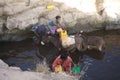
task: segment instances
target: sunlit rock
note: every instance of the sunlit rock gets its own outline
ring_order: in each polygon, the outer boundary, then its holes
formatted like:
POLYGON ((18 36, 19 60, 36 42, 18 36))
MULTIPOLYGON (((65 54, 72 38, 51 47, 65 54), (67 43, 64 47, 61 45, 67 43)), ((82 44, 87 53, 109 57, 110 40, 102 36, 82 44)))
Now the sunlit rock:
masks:
POLYGON ((38 72, 28 71, 22 71, 20 68, 16 67, 10 67, 5 63, 1 60, 0 61, 0 66, 1 64, 0 69, 0 80, 22 80, 20 79, 27 80, 78 80, 76 78, 65 73, 52 73, 52 72, 48 74, 38 72))
MULTIPOLYGON (((26 27, 30 31, 31 26, 37 24, 41 25, 42 24, 48 25, 47 24, 48 22, 56 16, 59 15, 62 17, 62 21, 65 27, 73 28, 69 30, 74 30, 70 32, 75 32, 78 30, 91 31, 103 29, 116 29, 120 29, 120 28, 118 25, 120 24, 119 19, 120 21, 120 1, 118 0, 0 0, 0 20, 4 20, 4 26, 2 21, 0 21, 0 33, 3 33, 4 31, 3 26, 9 31, 6 32, 10 32, 7 35, 12 32, 15 30, 13 29, 17 29, 17 32, 21 32, 22 33, 20 30, 26 31, 26 27), (47 6, 54 6, 53 8, 49 8, 48 10, 47 6), (117 26, 117 28, 114 27, 117 26), (110 28, 109 27, 110 25, 110 28)), ((8 39, 8 36, 4 38, 3 35, 1 39, 8 39)), ((14 39, 16 40, 18 39, 12 38, 10 39, 14 39)))
POLYGON ((61 2, 72 8, 75 8, 83 12, 95 12, 96 11, 95 4, 94 5, 95 1, 96 0, 74 0, 68 1, 70 0, 55 0, 53 1, 60 2, 61 2))
POLYGON ((114 19, 115 19, 119 18, 117 17, 120 16, 120 1, 118 0, 104 0, 104 7, 106 12, 108 16, 114 19))
POLYGON ((0 7, 5 5, 5 0, 0 0, 0 7))
POLYGON ((11 30, 15 28, 17 28, 21 30, 23 29, 23 30, 27 28, 29 26, 33 24, 39 23, 38 22, 38 17, 44 13, 44 9, 46 8, 43 7, 39 7, 26 11, 23 13, 16 15, 8 17, 7 21, 7 25, 6 25, 9 30, 11 30))
POLYGON ((24 12, 29 9, 31 9, 36 6, 40 4, 40 1, 38 0, 32 0, 29 4, 29 6, 27 6, 27 1, 30 1, 28 0, 24 0, 26 1, 22 0, 20 1, 15 1, 14 3, 14 1, 11 3, 6 4, 6 6, 4 8, 4 14, 9 15, 13 15, 18 14, 22 12, 24 12))
POLYGON ((0 7, 0 16, 4 15, 3 14, 3 7, 0 7))

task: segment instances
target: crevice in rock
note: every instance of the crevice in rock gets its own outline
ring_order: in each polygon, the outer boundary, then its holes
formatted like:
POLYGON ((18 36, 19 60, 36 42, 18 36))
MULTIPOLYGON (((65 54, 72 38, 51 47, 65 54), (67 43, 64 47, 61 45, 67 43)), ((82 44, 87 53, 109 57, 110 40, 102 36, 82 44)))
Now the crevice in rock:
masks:
POLYGON ((96 0, 95 4, 96 6, 96 10, 99 15, 102 15, 105 9, 103 5, 104 1, 105 0, 96 0))

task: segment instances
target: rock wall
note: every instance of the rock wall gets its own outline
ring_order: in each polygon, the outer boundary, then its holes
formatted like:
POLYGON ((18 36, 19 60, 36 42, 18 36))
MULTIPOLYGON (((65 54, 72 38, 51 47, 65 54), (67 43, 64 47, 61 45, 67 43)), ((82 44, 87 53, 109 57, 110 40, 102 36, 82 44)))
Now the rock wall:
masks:
POLYGON ((120 5, 120 1, 118 0, 70 0, 72 1, 66 0, 1 0, 0 3, 0 40, 16 40, 17 37, 11 37, 14 36, 21 36, 21 33, 23 36, 23 31, 25 35, 26 34, 30 31, 31 26, 37 24, 37 23, 41 25, 42 24, 47 24, 49 20, 53 18, 57 15, 61 15, 63 19, 62 21, 65 26, 69 28, 70 32, 75 32, 81 30, 87 31, 87 32, 100 29, 120 29, 119 25, 120 23, 119 18, 120 20, 120 11, 119 9, 120 5), (47 9, 48 4, 49 5, 53 5, 53 8, 49 9, 47 9), (4 36, 7 35, 7 37, 4 36), (10 35, 12 34, 12 36, 10 35), (118 27, 115 27, 116 26, 118 27))
POLYGON ((22 71, 20 68, 16 67, 10 67, 5 63, 1 60, 0 61, 0 66, 1 64, 0 69, 0 80, 78 80, 72 76, 68 75, 64 73, 56 73, 58 74, 54 73, 50 73, 48 74, 36 72, 28 71, 22 71))

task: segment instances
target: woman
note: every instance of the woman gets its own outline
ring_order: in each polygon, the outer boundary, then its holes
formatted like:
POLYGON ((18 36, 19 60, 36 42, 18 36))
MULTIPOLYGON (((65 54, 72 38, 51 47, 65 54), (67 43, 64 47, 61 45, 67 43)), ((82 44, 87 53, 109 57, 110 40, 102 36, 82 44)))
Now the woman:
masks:
POLYGON ((55 72, 55 68, 58 66, 61 66, 62 67, 62 71, 69 72, 71 71, 72 60, 71 57, 69 57, 67 53, 63 53, 59 55, 54 61, 52 65, 53 72, 54 70, 55 72))

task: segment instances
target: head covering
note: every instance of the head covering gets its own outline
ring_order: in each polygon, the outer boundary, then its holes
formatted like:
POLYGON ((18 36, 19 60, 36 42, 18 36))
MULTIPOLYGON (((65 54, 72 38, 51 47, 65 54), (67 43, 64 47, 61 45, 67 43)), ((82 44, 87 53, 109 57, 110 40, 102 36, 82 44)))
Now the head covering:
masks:
POLYGON ((32 31, 34 31, 38 29, 38 26, 33 26, 32 29, 32 31))
POLYGON ((61 16, 56 16, 56 19, 61 18, 61 16))
POLYGON ((68 56, 68 54, 66 53, 62 53, 60 57, 62 60, 66 60, 68 56))

